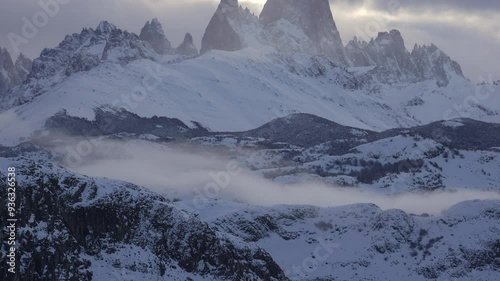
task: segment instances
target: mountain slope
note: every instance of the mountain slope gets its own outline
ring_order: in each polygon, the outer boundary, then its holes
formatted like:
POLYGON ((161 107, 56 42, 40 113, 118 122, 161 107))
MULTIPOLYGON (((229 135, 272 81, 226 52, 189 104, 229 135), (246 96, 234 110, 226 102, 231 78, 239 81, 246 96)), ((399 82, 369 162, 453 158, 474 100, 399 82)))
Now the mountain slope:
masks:
MULTIPOLYGON (((487 100, 478 100, 478 104, 469 103, 460 108, 455 106, 463 104, 477 88, 459 75, 451 78, 449 87, 439 87, 432 80, 395 87, 377 84, 355 71, 351 73, 335 66, 325 58, 298 54, 290 56, 277 53, 246 49, 238 52, 214 52, 192 59, 184 60, 173 57, 163 57, 159 62, 147 59, 138 59, 123 65, 110 60, 100 61, 97 57, 84 55, 96 64, 53 64, 53 71, 38 71, 41 61, 67 57, 57 55, 49 56, 49 51, 37 61, 30 79, 13 93, 13 97, 4 97, 3 105, 13 104, 20 105, 12 110, 34 130, 42 127, 46 120, 62 109, 66 109, 69 115, 94 119, 94 109, 101 107, 121 107, 142 117, 163 116, 179 119, 186 124, 196 121, 212 131, 233 131, 253 129, 275 118, 298 112, 314 114, 347 126, 373 130, 412 126, 460 116, 500 123, 499 95, 493 93, 487 100), (66 69, 75 69, 71 75, 62 78, 60 73, 71 73, 66 69)), ((130 56, 120 53, 116 56, 130 56)))
MULTIPOLYGON (((399 280, 442 280, 448 278, 462 281, 471 280, 494 280, 498 274, 498 242, 499 201, 467 201, 454 206, 439 216, 410 215, 400 210, 383 210, 372 204, 360 204, 330 208, 294 205, 269 207, 253 206, 222 200, 211 200, 202 208, 193 204, 192 198, 174 202, 145 189, 128 183, 107 179, 82 176, 58 166, 50 154, 26 144, 19 147, 0 150, 0 176, 10 166, 15 166, 18 180, 17 239, 20 264, 17 276, 22 280, 64 279, 69 280, 156 280, 160 281, 243 280, 267 281, 290 280, 399 280)), ((0 183, 0 202, 5 203, 7 187, 5 183, 0 183)), ((0 276, 5 276, 6 262, 1 262, 0 276)), ((7 250, 4 245, 1 249, 3 257, 7 250)))

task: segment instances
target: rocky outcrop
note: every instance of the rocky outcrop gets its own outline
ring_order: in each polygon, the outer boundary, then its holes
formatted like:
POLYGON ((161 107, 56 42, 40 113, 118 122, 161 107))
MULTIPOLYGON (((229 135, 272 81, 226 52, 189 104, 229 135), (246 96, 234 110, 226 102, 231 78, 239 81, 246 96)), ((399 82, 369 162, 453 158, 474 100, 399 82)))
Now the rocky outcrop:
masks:
POLYGON ((26 57, 21 53, 18 57, 14 65, 17 76, 18 77, 20 82, 24 82, 28 77, 28 76, 31 72, 32 68, 32 60, 26 57))
POLYGON ((180 55, 187 56, 196 56, 199 54, 198 50, 194 44, 193 38, 191 34, 190 33, 186 33, 184 40, 179 47, 177 47, 175 52, 180 55))
POLYGON ((151 22, 148 21, 142 29, 140 35, 140 39, 149 43, 155 51, 159 54, 164 54, 168 53, 171 49, 171 43, 166 37, 161 24, 158 19, 154 18, 151 22))
POLYGON ((344 47, 332 14, 328 0, 313 0, 309 1, 299 0, 268 0, 265 5, 260 17, 261 20, 264 25, 269 25, 281 20, 285 20, 300 28, 313 43, 318 54, 323 54, 327 56, 335 62, 341 65, 347 65, 347 61, 344 52, 344 47))
POLYGON ((4 94, 10 89, 11 85, 15 83, 14 68, 14 67, 11 56, 7 50, 3 48, 0 48, 0 96, 4 94))
POLYGON ((436 79, 439 86, 447 86, 452 75, 464 76, 460 64, 453 60, 435 45, 431 44, 430 46, 422 46, 416 45, 411 53, 411 57, 417 68, 417 74, 422 80, 432 79, 436 79))
POLYGON ((240 50, 244 47, 243 40, 233 27, 232 22, 238 20, 240 11, 239 9, 238 0, 222 0, 207 27, 203 37, 200 51, 202 54, 212 49, 228 51, 235 51, 240 50))
POLYGON ((377 37, 369 42, 359 41, 356 37, 346 45, 346 52, 350 65, 356 67, 362 67, 373 66, 376 68, 367 73, 375 77, 380 81, 384 83, 417 82, 426 80, 435 79, 439 86, 446 86, 453 75, 464 76, 459 64, 451 59, 434 45, 428 46, 416 46, 411 53, 406 49, 403 37, 398 30, 392 30, 389 32, 380 32, 377 37))
POLYGON ((0 96, 2 96, 8 92, 12 87, 19 85, 24 82, 27 78, 31 71, 32 65, 32 61, 26 57, 21 53, 17 59, 14 63, 10 54, 5 48, 0 48, 0 96))

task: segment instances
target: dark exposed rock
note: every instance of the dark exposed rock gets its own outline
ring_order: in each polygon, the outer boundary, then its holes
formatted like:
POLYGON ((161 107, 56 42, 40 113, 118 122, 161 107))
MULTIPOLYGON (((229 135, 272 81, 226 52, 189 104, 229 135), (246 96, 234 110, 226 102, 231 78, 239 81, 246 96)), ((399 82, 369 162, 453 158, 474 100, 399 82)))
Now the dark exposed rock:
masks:
POLYGON ((73 136, 80 137, 89 137, 108 136, 126 133, 132 135, 150 134, 162 139, 167 140, 173 138, 177 139, 181 138, 192 137, 209 133, 206 129, 200 126, 196 128, 190 128, 178 119, 162 117, 143 118, 124 110, 114 111, 105 111, 100 109, 96 109, 95 114, 95 120, 91 121, 81 118, 69 116, 63 111, 47 120, 45 126, 46 129, 53 130, 73 136))
POLYGON ((433 44, 429 46, 421 46, 415 45, 415 46, 411 54, 412 61, 417 65, 418 76, 422 79, 436 79, 439 86, 447 86, 449 82, 450 76, 451 74, 463 76, 461 66, 433 44))
POLYGON ((317 50, 318 54, 324 54, 337 63, 346 66, 347 62, 344 52, 344 47, 333 17, 328 0, 312 0, 308 1, 300 0, 268 0, 265 5, 260 17, 261 20, 264 25, 269 25, 281 19, 285 20, 299 27, 309 38, 313 43, 317 50))
POLYGON ((7 50, 3 48, 0 48, 0 96, 1 96, 7 92, 15 82, 14 69, 14 67, 11 56, 7 50))
POLYGON ((346 45, 346 53, 351 65, 357 67, 362 67, 373 66, 376 68, 366 74, 375 77, 380 81, 384 83, 413 82, 435 79, 439 87, 447 86, 452 75, 464 76, 459 64, 451 59, 434 45, 428 46, 415 46, 411 53, 406 49, 403 38, 398 30, 393 30, 389 32, 380 32, 377 37, 369 42, 359 41, 356 37, 346 45))
POLYGON ((191 34, 190 33, 186 33, 184 40, 179 47, 176 48, 176 53, 180 55, 189 56, 196 56, 199 54, 198 50, 194 44, 193 38, 191 34))
POLYGON ((376 134, 375 132, 340 125, 332 121, 309 114, 295 114, 285 117, 276 119, 256 129, 236 134, 241 136, 250 137, 263 138, 272 142, 284 142, 303 147, 309 147, 330 141, 343 140, 337 144, 342 147, 345 144, 351 146, 356 146, 366 141, 376 134))
POLYGON ((12 88, 21 84, 26 80, 31 71, 32 65, 32 61, 24 56, 22 53, 20 54, 14 63, 10 54, 5 48, 0 48, 0 97, 8 92, 12 88))
POLYGON ((238 20, 239 12, 238 0, 222 0, 207 27, 202 40, 200 53, 204 53, 212 49, 228 51, 235 51, 243 49, 243 41, 239 34, 237 34, 230 21, 238 20))
POLYGON ((151 22, 148 21, 142 29, 140 35, 140 39, 149 43, 155 51, 159 54, 166 54, 171 48, 171 43, 166 37, 161 24, 158 19, 154 18, 151 22))
POLYGON ((14 64, 15 68, 20 83, 24 82, 28 77, 32 70, 32 60, 26 57, 21 53, 16 60, 15 65, 14 64))

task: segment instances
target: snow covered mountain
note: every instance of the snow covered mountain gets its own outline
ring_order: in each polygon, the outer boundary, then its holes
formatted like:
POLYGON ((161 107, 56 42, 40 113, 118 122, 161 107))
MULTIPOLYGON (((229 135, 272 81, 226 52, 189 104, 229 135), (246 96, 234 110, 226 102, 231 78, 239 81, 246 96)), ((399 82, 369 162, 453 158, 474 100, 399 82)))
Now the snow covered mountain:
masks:
POLYGON ((176 54, 182 55, 185 56, 197 56, 199 53, 197 48, 194 44, 193 38, 191 34, 190 33, 186 33, 185 37, 182 43, 176 49, 176 54))
MULTIPOLYGON (((144 280, 173 281, 230 280, 268 281, 385 280, 499 280, 500 134, 500 82, 474 84, 463 76, 461 66, 436 46, 415 46, 410 53, 399 30, 382 32, 368 43, 354 39, 344 47, 327 0, 268 0, 259 17, 239 5, 238 0, 222 0, 202 37, 200 52, 188 32, 179 47, 173 47, 157 18, 147 22, 138 36, 106 22, 68 36, 55 48, 45 49, 33 63, 21 55, 14 64, 6 50, 0 49, 0 177, 4 179, 7 167, 16 166, 18 178, 19 218, 18 237, 19 247, 18 280, 144 280), (245 172, 231 178, 230 188, 204 196, 202 208, 194 201, 210 187, 196 171, 199 162, 214 171, 220 162, 236 161, 245 172), (445 206, 426 214, 397 210, 385 207, 384 203, 418 195, 424 206, 437 195, 445 206), (177 166, 187 165, 181 181, 168 171, 170 162, 177 166), (187 150, 196 155, 195 160, 167 154, 163 151, 187 150), (138 160, 129 154, 138 149, 143 168, 120 166, 138 160), (143 179, 167 173, 166 177, 152 183, 143 179), (197 156, 213 152, 217 155, 205 162, 197 156), (88 171, 84 167, 101 164, 105 168, 88 171)), ((0 181, 0 204, 6 205, 6 181, 0 181)), ((6 275, 6 263, 1 260, 0 278, 6 275)), ((2 243, 2 258, 8 250, 2 243)))
POLYGON ((442 87, 449 85, 451 76, 457 75, 463 77, 463 73, 459 64, 451 59, 434 45, 428 46, 420 46, 416 45, 410 54, 405 47, 404 40, 399 31, 393 30, 389 32, 382 32, 378 34, 377 38, 368 42, 359 42, 355 37, 346 47, 347 55, 352 65, 358 67, 367 67, 371 66, 376 67, 365 74, 371 77, 377 77, 378 80, 385 83, 395 83, 404 81, 411 82, 415 82, 436 79, 437 84, 442 87))
POLYGON ((259 18, 239 6, 237 1, 222 1, 207 28, 202 44, 201 56, 196 56, 197 51, 189 34, 177 49, 171 48, 158 20, 153 20, 144 27, 141 36, 121 30, 107 22, 103 22, 95 29, 84 29, 81 33, 68 36, 58 47, 44 50, 33 66, 33 70, 25 83, 12 89, 10 93, 1 97, 1 111, 14 111, 33 130, 43 128, 44 121, 64 109, 71 115, 92 119, 96 108, 121 108, 143 117, 161 116, 176 118, 189 125, 194 121, 212 131, 232 131, 253 129, 275 118, 295 113, 310 113, 348 126, 379 131, 391 128, 417 126, 441 120, 465 117, 490 122, 500 122, 500 96, 496 87, 474 85, 463 76, 460 66, 435 46, 416 46, 411 53, 405 49, 403 37, 397 30, 381 34, 369 44, 352 40, 345 49, 345 60, 354 67, 343 68, 344 50, 339 51, 338 33, 329 9, 323 9, 324 1, 302 2, 270 1, 259 18), (319 44, 332 41, 322 47, 333 46, 329 52, 319 50, 319 44), (327 10, 318 18, 311 16, 318 10, 327 10), (279 13, 281 4, 291 6, 279 13))
POLYGON ((163 28, 159 21, 155 18, 150 22, 148 21, 142 29, 140 35, 140 39, 149 43, 158 54, 165 54, 171 49, 171 45, 170 41, 166 37, 163 28))
POLYGON ((323 1, 268 1, 259 19, 238 5, 238 1, 222 1, 208 26, 202 42, 202 57, 193 57, 198 53, 189 34, 177 49, 172 49, 158 20, 146 23, 139 36, 121 30, 104 21, 95 29, 84 29, 81 33, 68 36, 57 48, 44 50, 34 64, 32 73, 26 82, 2 98, 2 110, 18 106, 15 110, 29 115, 31 110, 44 119, 34 125, 37 130, 44 121, 64 108, 71 114, 93 119, 93 109, 105 106, 123 106, 121 94, 142 85, 144 76, 157 80, 157 86, 147 93, 149 97, 129 111, 145 117, 156 115, 178 118, 188 125, 193 120, 212 130, 244 130, 254 128, 274 118, 297 112, 311 113, 346 125, 375 130, 419 125, 452 117, 470 117, 481 120, 499 122, 498 94, 490 92, 488 99, 467 103, 468 98, 478 92, 477 87, 464 78, 459 65, 434 46, 416 46, 411 53, 406 50, 402 36, 398 31, 383 33, 369 43, 353 40, 344 49, 330 11, 323 1), (222 123, 230 115, 235 117, 230 124, 222 123), (347 70, 336 65, 354 66, 347 70), (181 55, 159 55, 177 52, 181 55), (427 104, 436 108, 429 111, 427 104), (236 52, 218 52, 213 49, 236 52), (54 100, 61 102, 54 107, 54 100), (238 104, 253 105, 243 107, 238 104))

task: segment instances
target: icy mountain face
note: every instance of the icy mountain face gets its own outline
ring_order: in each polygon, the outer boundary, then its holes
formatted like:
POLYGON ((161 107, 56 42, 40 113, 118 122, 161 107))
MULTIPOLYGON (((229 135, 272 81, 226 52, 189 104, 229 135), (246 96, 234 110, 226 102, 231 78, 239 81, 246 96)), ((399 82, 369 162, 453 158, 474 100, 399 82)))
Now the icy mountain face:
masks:
POLYGON ((182 43, 176 48, 175 53, 179 55, 186 56, 196 56, 199 54, 198 50, 194 44, 193 38, 191 34, 190 33, 186 33, 185 37, 182 43))
MULTIPOLYGON (((110 62, 120 64, 126 64, 131 61, 142 58, 155 59, 155 51, 147 44, 146 44, 135 34, 120 30, 110 23, 103 20, 96 29, 83 29, 81 33, 77 34, 69 35, 55 48, 43 50, 39 58, 33 61, 31 74, 22 86, 15 90, 16 94, 3 100, 4 103, 2 107, 7 108, 27 102, 44 93, 51 87, 55 86, 74 74, 91 70, 104 62, 110 62)), ((24 71, 29 65, 25 59, 21 59, 18 64, 20 70, 24 71)))
POLYGON ((140 35, 140 39, 149 43, 155 51, 159 54, 166 54, 172 49, 170 41, 166 37, 161 24, 158 19, 154 18, 151 22, 148 21, 142 29, 140 35))
POLYGON ((460 65, 440 50, 434 45, 428 46, 416 46, 411 53, 406 49, 403 38, 398 30, 393 30, 389 32, 380 32, 376 39, 372 39, 369 43, 363 41, 359 41, 356 37, 346 45, 346 53, 351 65, 355 67, 361 67, 374 66, 375 68, 367 73, 367 75, 376 77, 379 81, 390 84, 399 83, 412 83, 435 79, 439 87, 444 87, 448 85, 452 76, 457 76, 464 77, 460 65))
POLYGON ((204 35, 202 39, 201 50, 202 54, 212 49, 228 51, 236 51, 241 50, 244 46, 244 39, 237 32, 233 26, 233 24, 237 24, 240 19, 240 9, 238 4, 238 0, 222 0, 207 27, 204 35))
MULTIPOLYGON (((18 177, 17 241, 18 264, 16 280, 130 280, 124 277, 137 276, 134 280, 252 280, 273 281, 288 280, 282 270, 265 250, 219 230, 216 226, 202 221, 195 215, 182 210, 163 197, 140 187, 128 183, 77 175, 52 163, 47 154, 32 147, 19 147, 10 151, 1 150, 2 155, 16 153, 19 158, 0 158, 1 176, 6 176, 3 172, 7 167, 15 166, 18 177), (26 154, 20 151, 33 151, 26 154)), ((0 202, 5 204, 7 185, 1 182, 0 202)), ((0 264, 0 276, 7 276, 6 262, 0 264)), ((6 247, 1 247, 1 253, 5 257, 6 247)))
POLYGON ((281 20, 287 21, 302 30, 307 37, 312 41, 312 45, 316 48, 316 54, 324 54, 338 64, 346 66, 347 62, 344 52, 344 47, 332 15, 328 0, 314 0, 310 1, 298 0, 268 0, 265 5, 260 17, 261 22, 266 26, 272 25, 281 20))
POLYGON ((24 56, 23 54, 20 54, 14 63, 8 51, 4 48, 0 48, 0 98, 4 95, 12 88, 20 84, 26 80, 31 71, 32 65, 32 61, 24 56))

